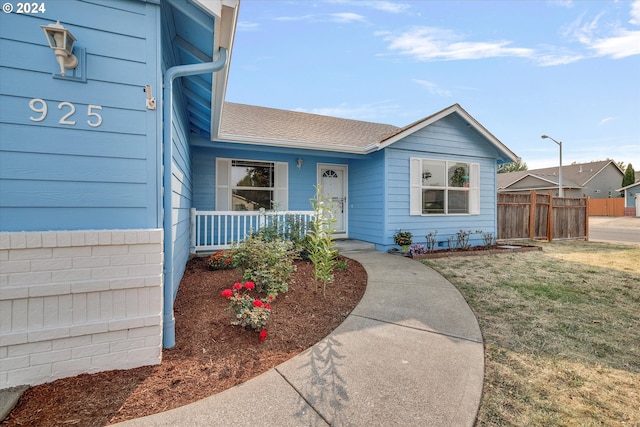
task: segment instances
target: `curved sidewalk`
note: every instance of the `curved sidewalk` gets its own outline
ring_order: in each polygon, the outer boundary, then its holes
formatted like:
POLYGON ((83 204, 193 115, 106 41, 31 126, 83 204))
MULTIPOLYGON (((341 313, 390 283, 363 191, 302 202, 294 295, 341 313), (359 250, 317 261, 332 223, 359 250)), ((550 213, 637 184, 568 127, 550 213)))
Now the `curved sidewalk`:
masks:
POLYGON ((480 403, 484 371, 484 357, 481 333, 475 317, 460 293, 445 279, 433 270, 416 261, 376 251, 348 251, 343 254, 362 263, 368 274, 368 283, 365 295, 347 319, 326 338, 304 352, 246 383, 184 407, 118 424, 122 426, 346 426, 472 426, 480 403))

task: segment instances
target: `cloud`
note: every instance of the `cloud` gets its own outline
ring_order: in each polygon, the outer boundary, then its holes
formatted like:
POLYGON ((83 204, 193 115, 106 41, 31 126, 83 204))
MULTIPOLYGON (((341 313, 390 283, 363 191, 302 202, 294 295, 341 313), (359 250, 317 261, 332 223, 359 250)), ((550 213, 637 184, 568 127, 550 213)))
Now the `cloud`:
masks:
POLYGON ((640 31, 626 31, 622 30, 617 35, 606 38, 596 39, 589 44, 588 47, 593 50, 600 56, 609 56, 615 59, 625 58, 626 57, 636 55, 640 55, 640 31))
POLYGON ((497 57, 533 57, 536 51, 526 48, 510 47, 511 42, 503 40, 499 41, 477 42, 464 40, 464 37, 450 30, 431 27, 418 27, 398 35, 389 34, 384 36, 384 40, 389 42, 388 49, 399 52, 400 54, 410 56, 419 61, 460 60, 466 60, 497 57))
POLYGON ((640 0, 636 0, 632 3, 630 15, 631 13, 631 18, 628 22, 633 25, 640 26, 640 0))
POLYGON ((371 8, 382 11, 397 14, 406 11, 412 7, 406 3, 401 3, 394 1, 368 1, 360 0, 356 1, 350 0, 328 0, 329 3, 336 3, 353 6, 358 6, 371 8))
POLYGON ((236 27, 238 31, 255 31, 259 29, 260 25, 260 24, 252 22, 243 21, 239 21, 236 27))
POLYGON ((277 21, 292 22, 300 21, 321 22, 350 23, 355 22, 366 22, 365 16, 353 13, 333 13, 331 14, 310 14, 298 16, 282 16, 273 19, 277 21))
POLYGON ((413 82, 419 85, 424 88, 433 95, 443 96, 447 97, 452 95, 451 91, 441 88, 436 84, 432 82, 426 80, 416 79, 412 79, 412 83, 413 82))
POLYGON ((612 117, 607 117, 603 119, 598 123, 598 126, 602 126, 615 119, 612 117))
POLYGON ((364 16, 353 13, 334 13, 329 15, 333 22, 347 23, 354 22, 366 22, 364 16))

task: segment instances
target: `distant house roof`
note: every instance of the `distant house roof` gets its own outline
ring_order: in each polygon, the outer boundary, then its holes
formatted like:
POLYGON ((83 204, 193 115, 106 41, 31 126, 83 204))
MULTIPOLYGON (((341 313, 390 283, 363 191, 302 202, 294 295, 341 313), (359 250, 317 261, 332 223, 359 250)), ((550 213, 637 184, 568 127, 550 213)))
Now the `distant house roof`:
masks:
POLYGON ((223 109, 220 131, 216 140, 264 145, 268 145, 364 154, 384 148, 405 137, 451 114, 456 113, 495 147, 502 157, 501 161, 514 161, 519 158, 459 105, 455 104, 432 115, 401 128, 393 125, 339 118, 307 113, 225 102, 223 109))
MULTIPOLYGON (((586 186, 590 180, 603 170, 611 163, 620 170, 618 166, 611 160, 598 161, 587 163, 579 163, 563 166, 562 170, 563 174, 563 188, 581 188, 586 186)), ((498 189, 504 189, 509 187, 528 176, 536 177, 536 178, 547 181, 556 186, 558 185, 558 179, 559 167, 546 168, 522 171, 503 173, 497 175, 497 181, 498 189)))

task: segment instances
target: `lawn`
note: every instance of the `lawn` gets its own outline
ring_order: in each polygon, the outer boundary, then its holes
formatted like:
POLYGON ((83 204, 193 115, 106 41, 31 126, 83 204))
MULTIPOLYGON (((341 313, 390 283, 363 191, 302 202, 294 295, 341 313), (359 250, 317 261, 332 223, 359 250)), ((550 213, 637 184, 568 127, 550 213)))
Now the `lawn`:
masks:
POLYGON ((477 425, 515 426, 530 425, 586 426, 640 426, 640 247, 587 242, 539 243, 544 251, 470 257, 446 258, 422 261, 440 272, 460 290, 477 316, 484 337, 486 365, 484 392, 477 425))

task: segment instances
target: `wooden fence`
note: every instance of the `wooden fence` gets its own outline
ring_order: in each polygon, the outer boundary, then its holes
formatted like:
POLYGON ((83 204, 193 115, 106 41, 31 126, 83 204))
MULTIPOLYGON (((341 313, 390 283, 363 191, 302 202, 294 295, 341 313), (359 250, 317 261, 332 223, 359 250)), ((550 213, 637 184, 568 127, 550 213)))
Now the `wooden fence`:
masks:
POLYGON ((588 207, 590 202, 590 198, 565 198, 553 197, 551 190, 547 193, 537 193, 532 191, 527 194, 498 193, 497 213, 498 227, 497 238, 501 240, 510 239, 537 239, 550 241, 554 239, 588 239, 588 207))
POLYGON ((600 199, 592 198, 589 202, 589 216, 624 216, 624 198, 604 198, 600 199))

